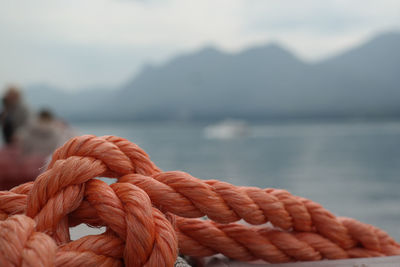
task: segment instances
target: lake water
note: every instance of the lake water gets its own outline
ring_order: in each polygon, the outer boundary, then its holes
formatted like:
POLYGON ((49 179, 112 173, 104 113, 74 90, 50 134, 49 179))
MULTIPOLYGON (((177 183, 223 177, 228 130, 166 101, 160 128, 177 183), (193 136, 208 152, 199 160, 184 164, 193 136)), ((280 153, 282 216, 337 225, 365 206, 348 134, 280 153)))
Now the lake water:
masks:
POLYGON ((204 134, 205 124, 177 123, 87 123, 74 125, 81 134, 114 135, 126 138, 142 147, 162 170, 183 170, 201 179, 218 179, 237 185, 281 188, 286 189, 293 194, 305 197, 318 202, 338 216, 348 216, 379 227, 386 231, 398 241, 400 240, 400 121, 386 122, 305 123, 269 124, 249 124, 250 134, 245 137, 230 139, 207 139, 204 134))

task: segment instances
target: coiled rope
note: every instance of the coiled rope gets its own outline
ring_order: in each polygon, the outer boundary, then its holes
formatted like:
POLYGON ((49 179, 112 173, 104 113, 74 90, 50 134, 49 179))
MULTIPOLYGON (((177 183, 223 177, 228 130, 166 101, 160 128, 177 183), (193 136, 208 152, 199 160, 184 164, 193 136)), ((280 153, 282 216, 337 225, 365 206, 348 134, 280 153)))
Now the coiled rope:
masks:
POLYGON ((181 171, 162 172, 141 148, 125 139, 112 136, 99 137, 86 135, 73 138, 55 151, 47 168, 34 182, 25 183, 8 191, 0 191, 0 266, 173 266, 179 252, 187 256, 204 257, 220 253, 239 261, 250 261, 258 259, 273 263, 296 261, 314 261, 324 259, 341 259, 357 257, 370 257, 400 255, 400 245, 382 230, 354 219, 337 217, 313 201, 292 195, 285 190, 235 186, 225 182, 214 180, 201 180, 181 171), (95 227, 106 226, 104 234, 86 236, 71 242, 69 228, 82 223, 95 227), (117 182, 109 185, 95 177, 117 178, 117 182), (246 223, 236 223, 243 219, 246 223))

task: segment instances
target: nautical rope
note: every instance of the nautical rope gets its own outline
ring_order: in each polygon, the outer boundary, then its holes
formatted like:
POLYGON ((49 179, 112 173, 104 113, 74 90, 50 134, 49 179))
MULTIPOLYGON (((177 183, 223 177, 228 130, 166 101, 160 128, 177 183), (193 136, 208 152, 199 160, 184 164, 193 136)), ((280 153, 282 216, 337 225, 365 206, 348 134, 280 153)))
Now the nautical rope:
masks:
POLYGON ((317 203, 307 199, 295 196, 284 190, 237 186, 217 180, 202 180, 180 171, 162 172, 141 148, 125 139, 112 136, 99 137, 87 135, 73 138, 55 151, 47 168, 35 181, 20 185, 8 191, 0 191, 0 266, 174 266, 179 252, 188 256, 203 257, 221 253, 235 260, 248 261, 259 259, 274 263, 296 261, 312 261, 324 259, 342 259, 354 257, 368 257, 400 255, 400 245, 380 229, 353 219, 337 217, 317 203), (82 223, 97 227, 106 226, 106 232, 99 235, 86 236, 74 241, 70 239, 69 228, 82 223), (96 177, 117 178, 117 183, 109 185, 96 177))

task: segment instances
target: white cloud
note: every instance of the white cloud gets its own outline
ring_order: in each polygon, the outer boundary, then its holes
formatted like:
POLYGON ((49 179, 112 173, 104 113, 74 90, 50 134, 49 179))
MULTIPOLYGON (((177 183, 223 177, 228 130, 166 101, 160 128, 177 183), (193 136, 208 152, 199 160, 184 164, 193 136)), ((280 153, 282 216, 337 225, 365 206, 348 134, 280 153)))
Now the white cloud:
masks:
POLYGON ((224 0, 171 0, 167 1, 89 0, 54 1, 50 0, 22 0, 16 1, 0 0, 0 57, 1 85, 8 81, 16 81, 26 84, 36 82, 48 82, 67 87, 80 87, 95 84, 115 84, 122 83, 146 61, 160 62, 181 51, 193 50, 211 44, 230 51, 236 51, 252 45, 275 40, 281 41, 303 58, 315 60, 352 46, 377 32, 387 29, 400 29, 400 1, 363 1, 359 0, 347 1, 334 1, 304 0, 300 1, 224 0))

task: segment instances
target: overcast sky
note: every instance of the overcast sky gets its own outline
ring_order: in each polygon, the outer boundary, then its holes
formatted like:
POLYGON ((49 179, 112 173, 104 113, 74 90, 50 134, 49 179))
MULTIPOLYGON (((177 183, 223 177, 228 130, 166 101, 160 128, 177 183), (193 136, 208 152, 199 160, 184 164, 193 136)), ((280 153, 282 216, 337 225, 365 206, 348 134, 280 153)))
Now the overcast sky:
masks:
POLYGON ((230 52, 235 52, 250 46, 276 41, 288 48, 302 58, 308 60, 318 60, 354 46, 362 42, 380 32, 396 30, 400 32, 400 0, 355 0, 351 1, 291 0, 200 0, 196 1, 186 0, 75 0, 64 1, 44 0, 0 0, 0 88, 9 83, 16 83, 24 86, 37 83, 47 83, 70 90, 95 86, 117 87, 133 77, 145 63, 161 64, 175 55, 189 52, 211 45, 230 52))

